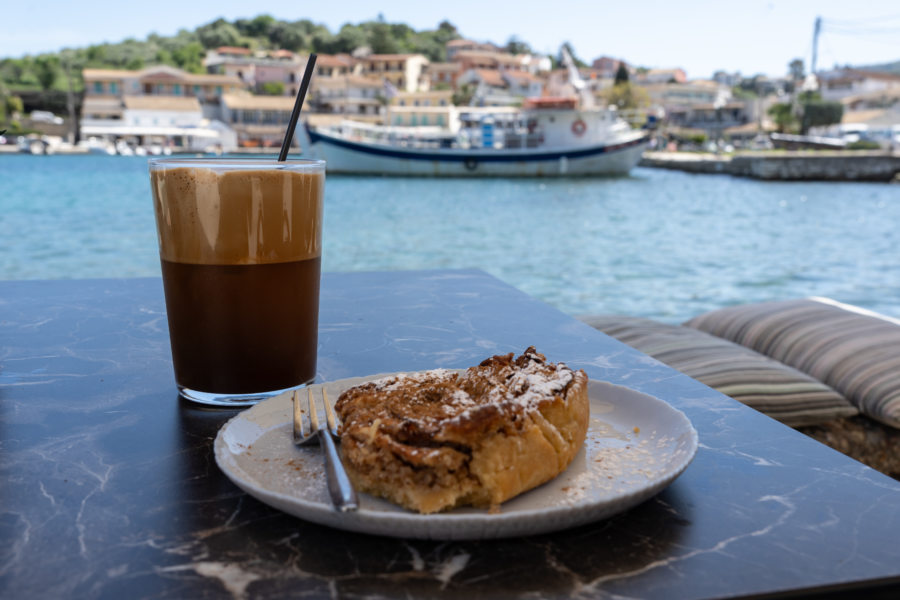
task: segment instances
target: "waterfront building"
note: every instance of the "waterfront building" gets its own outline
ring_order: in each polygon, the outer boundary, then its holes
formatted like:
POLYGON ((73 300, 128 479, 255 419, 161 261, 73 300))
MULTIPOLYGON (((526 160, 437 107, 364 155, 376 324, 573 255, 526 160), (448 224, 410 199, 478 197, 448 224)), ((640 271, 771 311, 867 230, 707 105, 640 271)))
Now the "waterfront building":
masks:
POLYGON ((238 92, 244 86, 238 78, 226 75, 193 74, 165 65, 156 65, 139 70, 84 69, 85 94, 82 106, 81 138, 99 137, 109 140, 127 140, 134 144, 147 144, 149 139, 155 144, 196 149, 201 146, 217 145, 226 147, 233 142, 233 136, 221 124, 220 99, 224 94, 238 92))
POLYGON ((487 69, 471 68, 462 73, 457 81, 459 86, 468 85, 475 86, 475 90, 473 95, 472 104, 478 106, 513 106, 522 100, 513 95, 508 82, 497 69, 487 69))
POLYGON ((317 80, 310 90, 309 104, 318 112, 324 112, 363 116, 374 116, 379 114, 387 98, 384 82, 374 77, 366 77, 354 75, 345 75, 325 78, 317 80))
POLYGON ((192 97, 197 99, 206 118, 219 118, 219 100, 224 94, 237 92, 246 86, 239 78, 229 75, 207 74, 194 74, 166 65, 155 65, 141 70, 84 69, 82 73, 85 87, 85 94, 82 114, 90 115, 96 113, 95 108, 101 112, 108 109, 112 100, 120 100, 125 96, 163 96, 192 97))
POLYGON ((204 118, 200 104, 196 97, 147 95, 143 96, 124 96, 120 99, 109 103, 103 114, 85 114, 81 121, 81 135, 83 139, 97 138, 106 140, 112 144, 117 141, 121 152, 123 143, 130 148, 162 148, 203 152, 212 149, 231 150, 235 148, 236 141, 233 133, 219 121, 214 121, 204 118))
POLYGON ((490 43, 484 43, 466 39, 457 39, 448 41, 445 45, 447 60, 453 62, 459 52, 471 51, 480 52, 490 52, 495 53, 500 51, 500 48, 490 43))
POLYGON ((670 69, 651 69, 641 72, 636 72, 633 76, 634 83, 642 84, 687 83, 687 76, 685 71, 680 68, 672 68, 670 69))
POLYGON ((389 99, 385 123, 397 126, 432 126, 443 127, 448 126, 451 121, 452 97, 453 92, 449 90, 430 90, 415 92, 399 92, 389 99))
POLYGON ((430 62, 423 54, 371 54, 360 59, 359 74, 379 81, 386 80, 398 90, 412 92, 422 89, 427 89, 429 81, 425 75, 425 71, 430 62))
POLYGON ((847 97, 891 90, 900 90, 900 75, 847 68, 817 73, 821 95, 824 100, 835 100, 839 101, 847 97))
POLYGON ((258 93, 295 97, 309 56, 301 56, 287 50, 262 51, 254 53, 248 49, 227 47, 221 47, 207 53, 204 64, 209 73, 230 76, 240 79, 246 88, 258 93), (273 86, 268 84, 278 84, 273 86))
POLYGON ((603 79, 614 79, 617 72, 620 66, 623 64, 630 74, 632 70, 625 61, 609 57, 604 56, 596 59, 592 62, 591 67, 592 71, 596 73, 597 77, 603 79))
POLYGON ((541 96, 544 88, 544 80, 541 78, 527 71, 503 71, 501 75, 508 85, 509 92, 514 96, 522 99, 541 96))
MULTIPOLYGON (((265 148, 280 148, 291 114, 295 99, 287 96, 264 96, 245 94, 229 94, 222 97, 222 106, 223 120, 236 134, 236 144, 240 149, 265 148)), ((295 136, 294 141, 295 145, 299 142, 295 136)))
POLYGON ((315 86, 317 81, 326 78, 330 78, 345 77, 352 74, 357 74, 355 66, 357 61, 350 56, 345 54, 332 55, 324 54, 317 55, 315 77, 312 81, 312 85, 315 86))
POLYGON ((468 50, 457 52, 451 61, 458 63, 462 72, 474 69, 481 70, 526 70, 526 61, 522 58, 526 55, 514 55, 503 52, 473 51, 468 50))
POLYGON ((455 89, 458 77, 462 71, 460 63, 455 62, 437 63, 434 62, 429 64, 426 70, 426 75, 429 79, 429 85, 432 89, 436 88, 455 89))

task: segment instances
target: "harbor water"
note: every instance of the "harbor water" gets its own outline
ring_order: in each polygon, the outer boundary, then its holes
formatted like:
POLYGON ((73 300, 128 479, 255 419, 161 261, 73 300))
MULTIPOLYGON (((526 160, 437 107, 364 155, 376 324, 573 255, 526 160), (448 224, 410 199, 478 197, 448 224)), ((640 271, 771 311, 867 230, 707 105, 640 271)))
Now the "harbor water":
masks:
MULTIPOLYGON (((821 295, 900 318, 900 185, 872 183, 769 182, 719 175, 700 175, 638 167, 627 177, 604 179, 448 179, 328 176, 326 188, 323 270, 332 271, 479 268, 569 314, 628 314, 677 323, 708 310, 735 304, 821 295)), ((160 271, 146 157, 0 155, 0 279, 40 279, 159 276, 160 271)))

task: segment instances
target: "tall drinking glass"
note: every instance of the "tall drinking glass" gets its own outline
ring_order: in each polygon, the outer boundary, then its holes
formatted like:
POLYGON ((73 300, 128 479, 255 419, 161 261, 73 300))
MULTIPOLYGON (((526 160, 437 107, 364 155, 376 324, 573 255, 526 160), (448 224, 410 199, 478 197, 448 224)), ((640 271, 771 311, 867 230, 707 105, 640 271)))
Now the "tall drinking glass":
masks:
POLYGON ((157 227, 175 379, 180 394, 190 400, 208 405, 245 406, 315 379, 316 362, 325 162, 312 160, 214 159, 167 158, 150 160, 150 176, 157 227))

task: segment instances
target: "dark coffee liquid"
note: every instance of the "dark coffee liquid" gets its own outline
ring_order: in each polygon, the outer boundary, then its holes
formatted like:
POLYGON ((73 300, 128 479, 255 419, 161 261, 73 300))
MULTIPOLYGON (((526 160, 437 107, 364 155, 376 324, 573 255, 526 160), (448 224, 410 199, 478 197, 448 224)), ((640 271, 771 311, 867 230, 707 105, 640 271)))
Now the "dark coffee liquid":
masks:
POLYGON ((321 257, 293 262, 243 265, 204 265, 179 263, 161 260, 176 383, 180 386, 199 391, 228 394, 253 393, 283 389, 312 381, 315 377, 320 273, 321 257))

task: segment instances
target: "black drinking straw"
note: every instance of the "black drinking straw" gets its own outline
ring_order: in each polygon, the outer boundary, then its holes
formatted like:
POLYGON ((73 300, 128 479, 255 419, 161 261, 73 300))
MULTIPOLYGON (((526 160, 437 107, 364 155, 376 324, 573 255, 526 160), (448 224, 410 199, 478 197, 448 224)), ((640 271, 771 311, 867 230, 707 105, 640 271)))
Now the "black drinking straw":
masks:
POLYGON ((306 68, 291 115, 278 158, 278 162, 284 162, 287 158, 292 141, 293 134, 298 122, 300 111, 305 98, 317 58, 317 54, 312 53, 309 57, 306 68))

